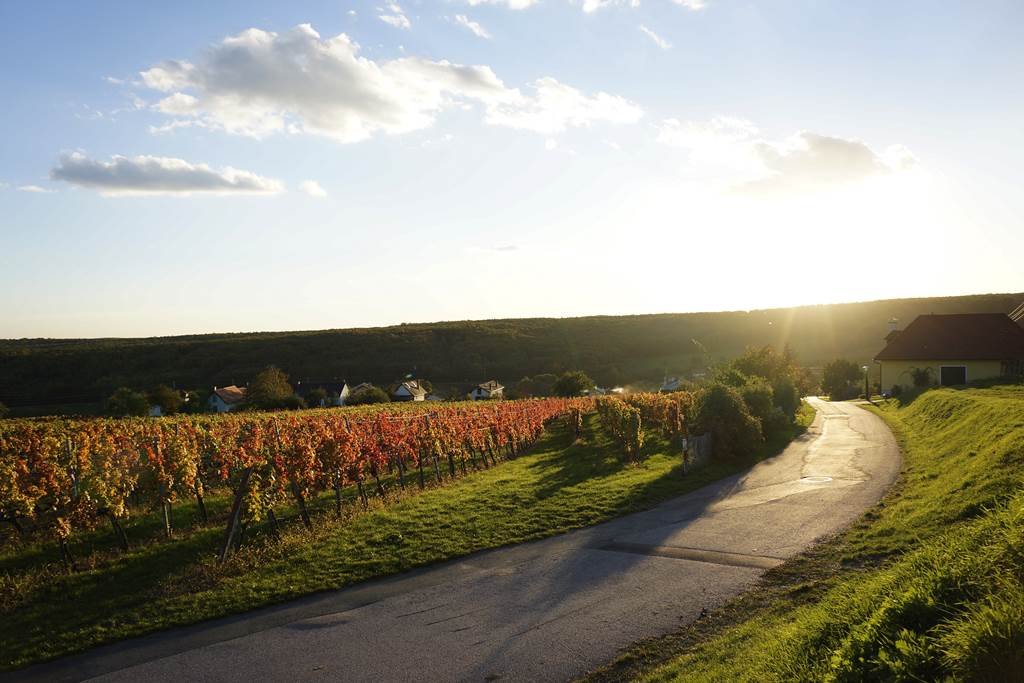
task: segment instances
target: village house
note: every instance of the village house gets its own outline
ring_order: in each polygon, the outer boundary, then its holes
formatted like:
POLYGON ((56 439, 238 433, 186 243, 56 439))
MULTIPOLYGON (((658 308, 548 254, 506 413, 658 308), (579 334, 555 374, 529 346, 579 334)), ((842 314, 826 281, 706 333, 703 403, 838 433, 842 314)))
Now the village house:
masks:
POLYGON ((885 392, 897 387, 904 389, 915 386, 914 376, 927 377, 928 384, 944 386, 962 385, 972 381, 1005 377, 1020 378, 1024 369, 1024 329, 1005 314, 952 314, 948 315, 923 315, 918 317, 903 331, 896 329, 896 320, 890 320, 890 330, 886 338, 887 345, 874 359, 880 369, 880 385, 885 392))
POLYGON ((296 393, 304 399, 310 407, 337 407, 345 405, 351 393, 350 389, 345 381, 324 382, 306 381, 300 381, 296 383, 296 393), (312 405, 309 401, 310 394, 319 389, 323 390, 328 397, 318 402, 316 406, 312 405))
POLYGON ((229 412, 238 408, 244 403, 246 396, 246 389, 243 387, 238 387, 234 385, 230 385, 225 387, 214 387, 212 392, 208 400, 208 404, 211 410, 218 413, 229 412))
POLYGON ((499 399, 503 398, 504 387, 495 380, 491 380, 477 385, 470 393, 472 400, 478 400, 499 399))
POLYGON ((425 400, 427 393, 418 380, 407 380, 398 384, 391 395, 392 401, 421 401, 425 400))
POLYGON ((680 390, 683 381, 678 377, 672 376, 674 377, 665 377, 660 388, 660 393, 668 393, 680 390))

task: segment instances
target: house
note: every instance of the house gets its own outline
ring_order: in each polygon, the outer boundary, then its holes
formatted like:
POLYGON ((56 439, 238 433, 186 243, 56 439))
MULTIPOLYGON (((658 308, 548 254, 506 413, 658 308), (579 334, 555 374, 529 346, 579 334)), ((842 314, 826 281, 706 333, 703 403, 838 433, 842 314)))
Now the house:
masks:
POLYGON ((208 404, 211 410, 218 413, 229 412, 238 408, 244 403, 246 396, 246 389, 243 387, 238 387, 234 385, 230 385, 225 387, 214 387, 212 392, 208 400, 208 404))
POLYGON ((893 387, 907 388, 915 386, 914 375, 926 376, 929 384, 947 386, 964 384, 971 381, 1004 377, 1020 378, 1024 369, 1024 329, 1005 314, 952 314, 948 315, 921 315, 902 331, 896 329, 896 320, 891 320, 885 348, 874 357, 880 369, 880 386, 886 391, 893 387))
POLYGON ((318 402, 318 406, 323 407, 333 407, 344 406, 351 392, 350 389, 345 381, 322 382, 314 381, 300 381, 296 383, 296 394, 307 400, 307 404, 309 404, 308 396, 313 392, 319 389, 324 391, 328 397, 318 402))
POLYGON ((391 395, 392 401, 424 401, 427 394, 426 390, 421 387, 419 380, 405 380, 397 385, 391 395))
POLYGON ((476 400, 499 399, 503 398, 504 387, 495 380, 491 380, 477 385, 470 393, 472 400, 476 400))
POLYGON ((667 393, 680 390, 683 381, 677 377, 665 377, 661 386, 660 391, 662 393, 667 393))

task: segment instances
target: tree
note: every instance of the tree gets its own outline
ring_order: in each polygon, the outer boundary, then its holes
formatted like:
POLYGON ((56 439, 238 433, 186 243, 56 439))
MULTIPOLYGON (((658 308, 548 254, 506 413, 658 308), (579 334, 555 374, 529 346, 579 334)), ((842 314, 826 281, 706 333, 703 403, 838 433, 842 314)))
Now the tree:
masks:
POLYGON ((250 383, 246 392, 246 403, 255 408, 268 409, 285 407, 285 403, 294 393, 286 374, 275 366, 268 366, 256 375, 250 383))
POLYGON ((388 394, 383 390, 373 385, 361 388, 351 393, 347 401, 347 405, 357 405, 379 403, 385 403, 390 401, 388 394))
POLYGON ((5 418, 10 412, 8 407, 0 401, 0 419, 5 418))
POLYGON ((593 387, 595 383, 584 372, 577 370, 563 373, 556 381, 553 386, 553 393, 558 396, 566 397, 579 396, 593 387))
POLYGON ((773 390, 770 384, 763 378, 758 375, 749 379, 747 383, 738 389, 750 413, 761 422, 762 427, 768 419, 775 407, 773 399, 773 390))
POLYGON ((831 400, 844 400, 857 396, 857 387, 862 377, 862 371, 859 365, 846 359, 836 359, 831 361, 824 367, 821 385, 823 391, 828 394, 831 400))
POLYGON ((208 408, 206 398, 208 398, 198 391, 187 391, 183 408, 183 412, 191 414, 205 413, 208 408))
POLYGON ((161 407, 161 413, 165 415, 171 415, 180 411, 182 407, 183 401, 180 393, 162 384, 156 387, 149 395, 149 401, 151 405, 155 405, 161 407))
POLYGON ((314 407, 319 407, 327 404, 328 392, 323 388, 316 388, 310 391, 309 391, 305 398, 307 405, 314 407))
POLYGON ((698 435, 712 433, 712 446, 714 454, 719 457, 735 457, 751 455, 762 442, 762 432, 760 423, 749 411, 743 398, 736 389, 720 384, 714 384, 696 393, 690 428, 691 433, 698 435))
POLYGON ((106 414, 117 417, 134 416, 144 416, 148 414, 149 408, 149 403, 145 395, 125 387, 120 387, 107 400, 105 408, 106 414))
POLYGON ((553 374, 542 373, 531 377, 524 377, 515 384, 508 393, 510 398, 524 398, 546 396, 551 396, 554 392, 554 385, 558 378, 553 374))

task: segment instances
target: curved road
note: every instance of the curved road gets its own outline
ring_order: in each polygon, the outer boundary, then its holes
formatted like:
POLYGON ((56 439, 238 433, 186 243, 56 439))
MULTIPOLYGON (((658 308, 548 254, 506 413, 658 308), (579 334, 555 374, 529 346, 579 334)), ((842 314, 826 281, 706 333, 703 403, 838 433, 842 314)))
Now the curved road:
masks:
POLYGON ((819 413, 809 431, 780 454, 744 473, 667 502, 654 509, 542 541, 480 553, 456 561, 242 615, 152 635, 12 674, 19 680, 173 681, 330 680, 361 681, 559 681, 578 676, 612 659, 623 648, 640 639, 666 634, 697 618, 703 608, 711 610, 748 588, 765 571, 852 522, 880 499, 899 472, 901 458, 892 435, 880 419, 854 405, 810 399, 819 413))

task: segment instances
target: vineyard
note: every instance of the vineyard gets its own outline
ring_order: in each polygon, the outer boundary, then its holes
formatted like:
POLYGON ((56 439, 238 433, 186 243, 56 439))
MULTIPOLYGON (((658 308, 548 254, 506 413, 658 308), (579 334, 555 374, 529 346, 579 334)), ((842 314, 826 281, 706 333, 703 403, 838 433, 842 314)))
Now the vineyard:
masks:
POLYGON ((783 445, 793 431, 756 450, 717 456, 699 469, 687 469, 683 448, 689 429, 699 426, 701 395, 682 392, 668 395, 640 394, 592 399, 540 399, 482 403, 396 404, 283 413, 253 413, 150 419, 21 419, 0 422, 0 669, 15 668, 124 638, 253 609, 505 545, 543 538, 641 510, 739 471, 783 445))
POLYGON ((300 415, 260 414, 210 416, 194 418, 91 420, 20 420, 3 422, 0 428, 0 519, 13 527, 18 537, 47 537, 58 545, 66 570, 76 569, 67 539, 102 523, 111 525, 121 551, 130 550, 123 523, 132 510, 161 510, 165 537, 174 537, 172 506, 186 498, 194 501, 201 523, 210 521, 204 498, 209 489, 229 490, 233 499, 218 557, 222 562, 241 545, 245 527, 266 520, 275 534, 279 526, 274 510, 285 501, 296 508, 305 527, 313 526, 306 500, 323 492, 333 491, 335 514, 342 515, 342 489, 354 485, 364 505, 369 495, 386 496, 384 476, 401 489, 442 482, 493 465, 533 444, 553 419, 590 410, 590 401, 583 399, 540 399, 479 405, 371 407, 357 409, 310 411, 300 415))

